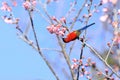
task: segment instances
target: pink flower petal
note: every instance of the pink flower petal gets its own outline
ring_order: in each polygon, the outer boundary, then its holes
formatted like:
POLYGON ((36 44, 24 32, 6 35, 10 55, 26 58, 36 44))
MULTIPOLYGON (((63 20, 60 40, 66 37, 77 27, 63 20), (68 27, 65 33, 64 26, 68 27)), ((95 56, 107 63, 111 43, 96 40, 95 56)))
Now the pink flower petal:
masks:
POLYGON ((100 17, 100 21, 105 22, 107 20, 108 16, 107 14, 105 15, 100 17))
POLYGON ((62 17, 60 21, 66 24, 66 18, 64 17, 62 17))
POLYGON ((13 6, 17 6, 17 2, 15 1, 12 2, 13 6))
POLYGON ((109 11, 108 8, 103 8, 102 12, 103 11, 104 12, 108 12, 109 11))
POLYGON ((12 9, 6 2, 2 2, 2 7, 0 9, 4 11, 8 11, 11 12, 12 10, 12 9))
POLYGON ((64 36, 64 32, 63 31, 59 31, 59 36, 64 36))
POLYGON ((48 26, 47 29, 52 35, 53 32, 52 27, 50 26, 48 26))
POLYGON ((29 1, 25 1, 23 4, 23 6, 25 9, 29 9, 31 5, 29 1))
POLYGON ((33 6, 36 6, 37 3, 36 0, 33 0, 32 3, 33 6))
POLYGON ((105 4, 109 2, 109 0, 102 0, 102 3, 105 4))

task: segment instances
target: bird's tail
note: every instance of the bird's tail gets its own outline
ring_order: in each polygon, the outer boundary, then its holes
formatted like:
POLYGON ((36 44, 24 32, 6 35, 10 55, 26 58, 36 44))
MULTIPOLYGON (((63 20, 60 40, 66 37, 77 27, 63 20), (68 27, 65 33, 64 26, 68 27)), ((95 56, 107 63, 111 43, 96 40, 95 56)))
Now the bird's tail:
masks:
POLYGON ((84 28, 82 28, 77 31, 81 31, 86 29, 91 26, 95 24, 96 23, 92 23, 88 25, 83 27, 84 28))

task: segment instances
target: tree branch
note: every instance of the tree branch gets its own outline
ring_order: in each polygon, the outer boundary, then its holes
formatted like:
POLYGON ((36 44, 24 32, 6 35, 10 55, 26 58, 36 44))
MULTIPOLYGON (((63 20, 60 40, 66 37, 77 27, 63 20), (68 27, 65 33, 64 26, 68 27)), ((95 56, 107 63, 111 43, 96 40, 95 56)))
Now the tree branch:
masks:
POLYGON ((49 63, 45 57, 42 53, 40 49, 37 37, 36 32, 34 26, 33 21, 30 10, 29 13, 31 24, 34 36, 36 43, 38 51, 40 55, 47 65, 57 80, 59 80, 58 76, 57 76, 52 67, 49 63))
POLYGON ((97 57, 103 62, 104 62, 104 63, 116 76, 120 78, 120 74, 116 74, 118 73, 106 62, 96 50, 91 46, 85 42, 85 45, 92 50, 97 57))
POLYGON ((56 36, 58 40, 58 42, 62 50, 63 55, 67 63, 71 73, 72 79, 72 80, 76 80, 73 72, 71 68, 71 65, 69 57, 67 54, 63 44, 58 36, 56 36))

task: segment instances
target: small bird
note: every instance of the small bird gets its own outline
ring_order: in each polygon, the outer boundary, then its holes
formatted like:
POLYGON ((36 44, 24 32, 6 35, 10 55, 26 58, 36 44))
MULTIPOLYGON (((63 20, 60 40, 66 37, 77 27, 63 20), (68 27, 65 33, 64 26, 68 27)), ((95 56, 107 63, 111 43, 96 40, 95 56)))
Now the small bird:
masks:
POLYGON ((73 31, 68 34, 66 38, 62 38, 65 43, 67 43, 71 41, 73 41, 80 38, 79 37, 79 36, 82 32, 83 31, 89 27, 95 24, 96 23, 92 23, 80 29, 73 31))

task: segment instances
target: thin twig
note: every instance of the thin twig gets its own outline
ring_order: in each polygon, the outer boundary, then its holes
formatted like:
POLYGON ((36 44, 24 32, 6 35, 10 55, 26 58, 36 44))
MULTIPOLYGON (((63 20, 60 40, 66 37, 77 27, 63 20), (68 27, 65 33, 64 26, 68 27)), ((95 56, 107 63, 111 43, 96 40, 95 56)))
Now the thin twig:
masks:
POLYGON ((97 57, 103 62, 104 62, 104 63, 116 76, 120 78, 120 74, 116 74, 118 73, 106 62, 96 50, 91 46, 85 42, 85 45, 92 50, 97 57))
POLYGON ((71 26, 70 27, 70 31, 72 29, 75 24, 75 23, 79 16, 84 7, 87 2, 87 0, 85 0, 85 1, 82 6, 79 10, 77 14, 74 19, 74 21, 73 21, 71 26))
MULTIPOLYGON (((23 40, 24 42, 28 44, 32 47, 34 48, 32 49, 36 49, 34 50, 38 51, 38 49, 36 45, 31 41, 23 35, 19 35, 18 33, 19 38, 23 40)), ((53 48, 40 48, 41 52, 43 50, 47 50, 56 51, 61 53, 61 50, 60 50, 53 48)))
MULTIPOLYGON (((109 50, 105 59, 106 63, 107 61, 107 60, 111 51, 114 44, 115 40, 113 40, 109 50)), ((114 16, 114 21, 118 21, 117 15, 117 11, 115 7, 113 10, 114 14, 113 18, 114 16)), ((113 30, 118 29, 118 27, 117 27, 113 30)), ((117 26, 118 26, 118 25, 117 24, 117 26)))
MULTIPOLYGON (((71 68, 70 60, 66 52, 65 53, 65 49, 62 43, 61 42, 59 37, 57 36, 56 36, 58 40, 60 47, 61 45, 62 51, 62 52, 68 65, 72 76, 72 79, 75 80, 74 78, 74 74, 71 68)), ((53 22, 50 16, 46 10, 46 9, 42 4, 40 0, 39 1, 39 2, 45 13, 48 17, 50 21, 51 24, 53 24, 53 22)))
MULTIPOLYGON (((88 17, 86 18, 85 25, 87 25, 90 18, 89 14, 91 13, 92 2, 94 1, 91 0, 88 8, 88 17)), ((84 34, 83 37, 85 38, 87 34, 87 29, 86 29, 84 34)), ((84 41, 83 42, 84 44, 84 41)))
POLYGON ((115 41, 116 40, 113 40, 109 50, 105 58, 106 63, 107 61, 107 60, 110 54, 115 41))
POLYGON ((47 65, 57 80, 59 80, 58 76, 57 76, 52 67, 49 63, 45 57, 42 53, 40 49, 37 37, 36 32, 34 28, 33 20, 31 14, 30 10, 29 13, 31 24, 34 35, 34 36, 36 43, 37 48, 40 55, 47 65))
POLYGON ((61 50, 60 50, 53 48, 40 48, 41 50, 45 50, 56 51, 61 53, 61 50))
POLYGON ((45 13, 49 19, 51 24, 53 24, 53 22, 50 16, 47 11, 45 6, 42 4, 41 0, 37 0, 39 1, 39 3, 43 9, 45 13))
POLYGON ((58 36, 56 36, 58 40, 58 42, 62 50, 63 55, 68 65, 72 78, 72 80, 76 80, 73 72, 71 68, 71 65, 69 57, 66 52, 65 48, 63 44, 58 36))
MULTIPOLYGON (((84 45, 83 43, 81 50, 80 57, 80 61, 82 59, 83 53, 84 45)), ((79 80, 79 75, 80 77, 79 73, 79 70, 82 64, 79 64, 78 69, 77 76, 77 80, 79 80)), ((79 61, 79 63, 80 63, 80 62, 79 61)))
MULTIPOLYGON (((87 31, 88 30, 85 30, 85 34, 83 36, 82 48, 81 49, 80 60, 82 59, 83 54, 83 50, 85 46, 85 44, 84 44, 86 40, 85 39, 87 31)), ((79 70, 81 66, 80 64, 78 67, 77 80, 79 80, 79 70)), ((88 13, 89 15, 90 11, 92 4, 92 0, 91 2, 88 9, 88 13)), ((86 22, 86 26, 88 22, 90 17, 87 17, 86 22)))
POLYGON ((65 18, 66 16, 66 18, 69 17, 70 13, 76 4, 78 2, 74 1, 74 4, 73 2, 70 8, 66 14, 65 18))
POLYGON ((39 9, 35 8, 33 9, 37 12, 38 12, 39 15, 45 20, 46 20, 46 22, 50 23, 50 21, 41 13, 39 9))
POLYGON ((101 71, 97 69, 94 69, 97 71, 103 73, 101 74, 105 76, 105 77, 110 79, 112 77, 109 75, 107 75, 101 71))

